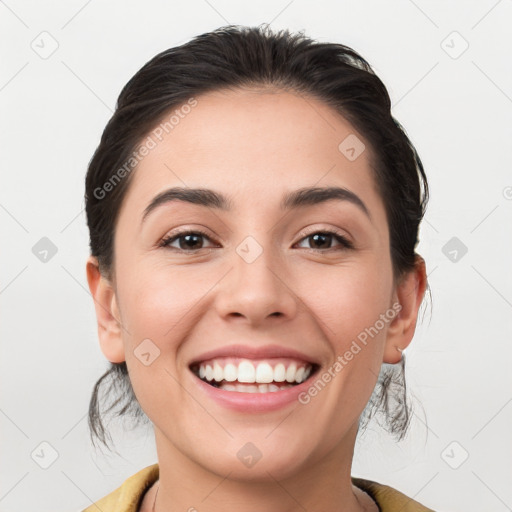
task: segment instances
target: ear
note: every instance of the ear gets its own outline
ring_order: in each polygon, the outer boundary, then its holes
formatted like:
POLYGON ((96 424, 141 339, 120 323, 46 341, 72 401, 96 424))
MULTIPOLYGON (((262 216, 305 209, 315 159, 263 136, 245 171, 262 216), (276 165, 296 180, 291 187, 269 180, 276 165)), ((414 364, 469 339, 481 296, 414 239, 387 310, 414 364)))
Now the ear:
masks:
POLYGON ((400 362, 402 355, 396 348, 403 350, 411 343, 415 331, 418 313, 425 292, 427 281, 425 263, 424 259, 420 256, 416 254, 415 268, 402 277, 393 295, 393 304, 400 304, 401 308, 396 316, 389 325, 387 333, 383 362, 394 364, 400 362))
POLYGON ((87 261, 86 266, 87 278, 90 291, 93 298, 96 314, 98 330, 98 335, 102 352, 109 361, 115 363, 125 362, 124 346, 122 338, 121 325, 115 292, 112 285, 108 279, 101 275, 96 257, 90 256, 87 261))

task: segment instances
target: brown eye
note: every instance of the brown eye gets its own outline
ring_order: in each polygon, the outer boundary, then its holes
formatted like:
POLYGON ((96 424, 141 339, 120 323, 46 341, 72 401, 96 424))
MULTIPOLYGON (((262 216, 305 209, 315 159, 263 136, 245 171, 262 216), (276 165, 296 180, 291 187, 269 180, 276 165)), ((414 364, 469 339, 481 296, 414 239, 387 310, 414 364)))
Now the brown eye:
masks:
POLYGON ((333 249, 332 243, 333 241, 337 242, 341 245, 342 249, 348 249, 353 248, 352 243, 348 241, 345 237, 335 232, 327 231, 320 231, 309 235, 303 238, 299 244, 304 241, 310 241, 310 247, 305 247, 315 250, 320 250, 333 249))
POLYGON ((210 240, 208 236, 204 233, 199 231, 188 231, 169 236, 161 241, 160 246, 175 249, 179 251, 190 252, 205 248, 204 245, 204 239, 210 240), (172 245, 178 242, 178 246, 172 245))

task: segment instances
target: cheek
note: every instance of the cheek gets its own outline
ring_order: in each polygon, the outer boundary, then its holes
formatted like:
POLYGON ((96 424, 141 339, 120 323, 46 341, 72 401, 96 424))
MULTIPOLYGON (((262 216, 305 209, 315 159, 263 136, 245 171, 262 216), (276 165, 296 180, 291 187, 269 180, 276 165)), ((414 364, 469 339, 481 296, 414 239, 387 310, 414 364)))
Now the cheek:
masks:
POLYGON ((123 298, 122 305, 129 332, 139 337, 143 336, 157 340, 166 339, 167 344, 175 337, 174 332, 180 330, 180 324, 186 325, 189 321, 188 316, 194 314, 194 308, 205 295, 215 282, 212 276, 205 278, 204 274, 199 276, 197 272, 171 268, 163 269, 141 266, 136 272, 128 273, 118 280, 123 283, 118 289, 119 295, 123 298))
POLYGON ((175 379, 180 379, 179 358, 179 350, 182 343, 187 337, 196 321, 198 300, 208 291, 207 283, 194 279, 192 272, 177 271, 169 268, 164 270, 141 265, 136 272, 128 272, 119 276, 118 294, 122 298, 121 307, 126 329, 123 333, 126 359, 132 385, 135 394, 144 411, 152 421, 157 421, 162 414, 168 414, 169 404, 178 404, 180 400, 180 387, 175 385, 175 379))
POLYGON ((348 337, 355 337, 366 328, 372 326, 389 307, 389 300, 392 288, 388 273, 378 265, 351 265, 346 267, 328 268, 317 273, 311 271, 308 278, 302 278, 303 291, 306 305, 313 309, 315 315, 321 319, 324 332, 329 338, 337 340, 342 344, 346 342, 348 337))

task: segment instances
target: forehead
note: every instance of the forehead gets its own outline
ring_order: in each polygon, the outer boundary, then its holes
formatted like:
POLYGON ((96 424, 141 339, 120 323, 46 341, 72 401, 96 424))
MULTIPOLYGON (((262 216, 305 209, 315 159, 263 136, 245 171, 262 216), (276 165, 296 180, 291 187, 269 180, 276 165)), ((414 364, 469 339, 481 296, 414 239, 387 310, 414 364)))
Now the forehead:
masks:
POLYGON ((123 207, 138 210, 139 216, 151 199, 162 190, 173 186, 210 188, 222 191, 236 202, 238 197, 245 202, 260 202, 263 197, 271 204, 274 194, 276 205, 284 192, 302 187, 343 186, 366 198, 365 203, 380 202, 370 163, 370 149, 367 143, 363 152, 355 159, 349 159, 343 151, 346 140, 360 144, 355 148, 359 153, 365 141, 347 120, 326 104, 313 97, 285 91, 244 89, 232 91, 217 91, 196 97, 197 104, 180 116, 174 116, 174 124, 164 124, 178 107, 172 110, 149 135, 154 146, 136 167, 123 207))

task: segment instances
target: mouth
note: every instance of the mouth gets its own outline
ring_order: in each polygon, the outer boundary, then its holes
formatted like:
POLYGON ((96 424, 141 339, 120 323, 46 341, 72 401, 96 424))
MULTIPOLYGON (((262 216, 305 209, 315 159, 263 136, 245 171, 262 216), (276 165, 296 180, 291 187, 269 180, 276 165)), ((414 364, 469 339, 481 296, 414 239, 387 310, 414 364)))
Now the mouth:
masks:
POLYGON ((310 378, 317 372, 319 367, 317 364, 288 358, 252 359, 233 357, 221 357, 199 362, 190 366, 190 370, 201 380, 211 386, 225 391, 237 393, 273 393, 281 391, 300 385, 310 378))

